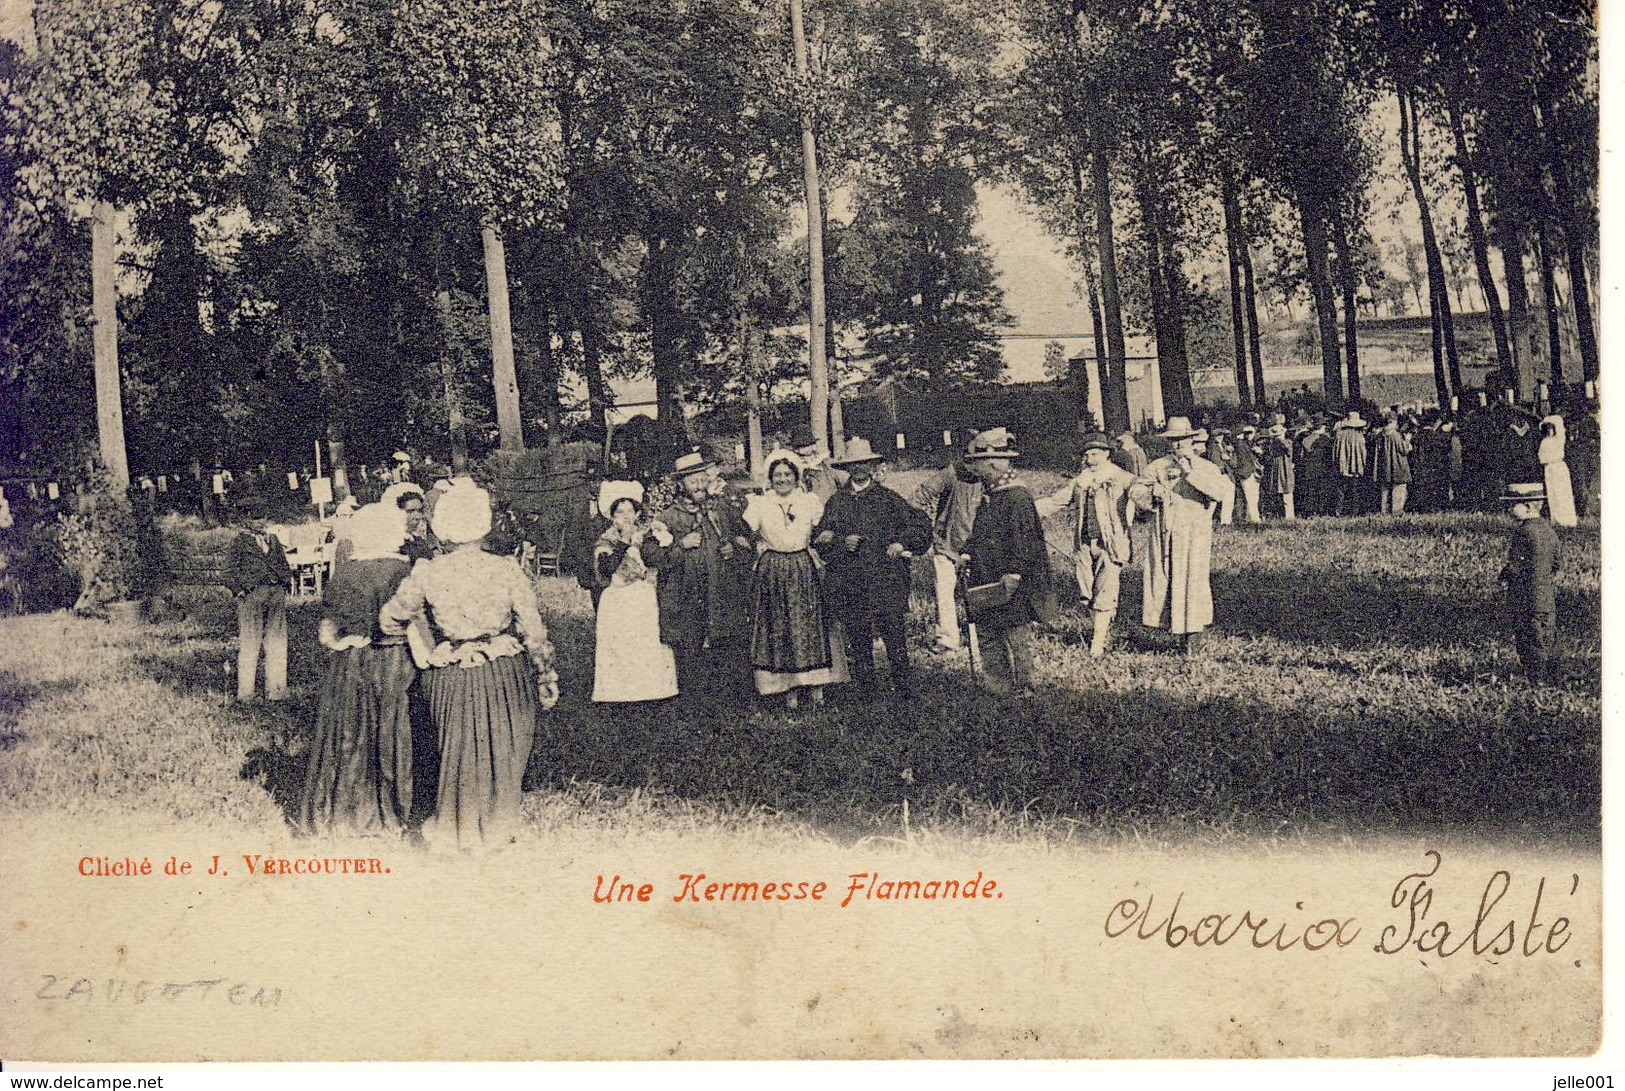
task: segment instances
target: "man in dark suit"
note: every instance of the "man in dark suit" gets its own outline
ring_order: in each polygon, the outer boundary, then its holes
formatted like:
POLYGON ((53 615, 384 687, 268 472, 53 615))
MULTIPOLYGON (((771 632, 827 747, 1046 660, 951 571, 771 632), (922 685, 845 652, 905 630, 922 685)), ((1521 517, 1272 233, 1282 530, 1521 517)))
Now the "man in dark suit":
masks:
POLYGON ((751 693, 749 591, 755 554, 751 547, 750 532, 731 496, 712 491, 714 465, 696 451, 677 457, 672 475, 678 480, 679 496, 657 517, 672 537, 669 544, 659 539, 643 544, 644 559, 657 572, 661 641, 672 648, 676 656, 680 697, 686 702, 744 704, 751 693))
POLYGON ((893 688, 900 698, 909 695, 913 677, 904 627, 910 593, 910 557, 927 551, 932 541, 930 517, 875 480, 875 470, 884 458, 873 451, 868 440, 856 436, 847 443, 845 457, 831 461, 830 466, 848 471, 850 480, 829 499, 812 542, 826 565, 826 602, 834 616, 843 623, 849 643, 852 674, 861 690, 871 694, 875 687, 874 637, 878 635, 885 645, 893 688))
POLYGON ((1555 576, 1560 563, 1560 542, 1550 522, 1541 514, 1546 498, 1544 483, 1510 483, 1500 500, 1508 504, 1515 523, 1509 542, 1509 557, 1499 577, 1506 588, 1508 614, 1520 658, 1531 681, 1538 683, 1548 680, 1549 664, 1556 646, 1555 576))

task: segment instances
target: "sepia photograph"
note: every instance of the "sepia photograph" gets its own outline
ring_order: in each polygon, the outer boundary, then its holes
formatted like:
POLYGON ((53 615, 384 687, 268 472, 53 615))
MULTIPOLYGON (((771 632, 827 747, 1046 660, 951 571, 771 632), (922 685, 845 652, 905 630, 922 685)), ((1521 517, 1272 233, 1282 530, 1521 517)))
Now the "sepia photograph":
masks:
POLYGON ((1558 1058, 1574 1074, 1604 1045, 1601 313, 1605 307, 1599 6, 1561 0, 0 0, 0 1066, 234 1062, 1111 1061, 1558 1058))

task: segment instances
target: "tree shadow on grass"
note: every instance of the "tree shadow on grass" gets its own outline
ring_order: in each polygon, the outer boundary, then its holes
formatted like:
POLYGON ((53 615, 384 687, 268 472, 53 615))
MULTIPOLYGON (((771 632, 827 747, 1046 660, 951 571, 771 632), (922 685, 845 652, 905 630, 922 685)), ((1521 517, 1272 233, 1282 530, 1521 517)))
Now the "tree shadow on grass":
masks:
MULTIPOLYGON (((1398 643, 1417 649, 1437 647, 1443 642, 1476 645, 1511 644, 1511 633, 1500 597, 1478 597, 1442 592, 1434 580, 1322 571, 1304 575, 1250 569, 1212 573, 1217 629, 1230 633, 1269 636, 1298 645, 1331 647, 1351 651, 1398 643)), ((1569 645, 1594 640, 1600 625, 1598 596, 1557 589, 1560 640, 1569 645)))
POLYGON ((327 662, 315 636, 322 608, 315 602, 295 602, 288 605, 288 692, 284 700, 270 701, 264 697, 263 661, 258 665, 255 698, 246 702, 236 701, 236 640, 235 613, 216 611, 202 631, 153 629, 134 659, 141 670, 161 684, 176 691, 223 702, 228 716, 236 723, 246 725, 250 742, 239 773, 240 778, 261 784, 292 825, 299 815, 317 698, 327 662))
POLYGON ((984 695, 961 676, 931 673, 908 702, 844 702, 830 709, 754 727, 739 713, 703 725, 678 714, 670 726, 628 730, 581 724, 557 734, 540 764, 545 783, 584 778, 625 788, 664 786, 684 797, 737 807, 766 807, 832 832, 897 823, 905 800, 917 820, 982 814, 999 826, 1034 817, 1069 820, 1099 831, 1232 829, 1242 833, 1461 829, 1506 830, 1584 841, 1598 837, 1600 769, 1596 731, 1579 718, 1555 718, 1534 704, 1514 706, 1501 723, 1477 724, 1442 716, 1363 718, 1236 697, 1178 698, 1158 689, 1080 691, 1047 685, 1031 698, 984 695))
POLYGON ((79 679, 65 679, 42 684, 26 682, 17 674, 8 670, 0 670, 0 757, 27 742, 29 737, 20 731, 23 711, 30 705, 56 695, 70 693, 83 687, 84 683, 79 679))
MULTIPOLYGON (((988 696, 951 661, 925 658, 913 699, 859 698, 852 687, 835 687, 829 707, 797 713, 697 707, 676 702, 610 708, 590 702, 594 631, 590 614, 565 611, 549 618, 564 693, 557 709, 542 714, 526 789, 561 790, 583 781, 735 813, 768 810, 841 838, 901 831, 905 805, 914 822, 1005 833, 1033 818, 1101 833, 1164 836, 1460 829, 1596 842, 1600 801, 1598 731, 1584 704, 1508 694, 1493 723, 1477 723, 1439 711, 1365 713, 1322 709, 1312 699, 1202 694, 1199 684, 1120 687, 1046 685, 1030 698, 988 696)), ((1259 574, 1226 574, 1217 579, 1222 629, 1357 650, 1382 641, 1437 647, 1444 625, 1439 598, 1420 581, 1395 581, 1296 598, 1259 574), (1225 602, 1246 602, 1252 622, 1225 616, 1225 602), (1362 613, 1398 604, 1381 626, 1362 613), (1287 624, 1285 606, 1305 611, 1287 624)), ((290 819, 297 815, 306 765, 299 741, 309 734, 321 667, 312 612, 294 622, 296 699, 284 706, 232 706, 255 724, 264 742, 250 750, 242 774, 263 784, 290 819)), ((218 692, 219 647, 190 650, 180 641, 146 652, 145 666, 174 685, 218 692)), ((1130 670, 1178 674, 1184 660, 1116 653, 1130 670)), ((1138 618, 1139 572, 1126 573, 1121 615, 1138 618)), ((1493 639, 1497 631, 1482 622, 1461 639, 1493 639)))

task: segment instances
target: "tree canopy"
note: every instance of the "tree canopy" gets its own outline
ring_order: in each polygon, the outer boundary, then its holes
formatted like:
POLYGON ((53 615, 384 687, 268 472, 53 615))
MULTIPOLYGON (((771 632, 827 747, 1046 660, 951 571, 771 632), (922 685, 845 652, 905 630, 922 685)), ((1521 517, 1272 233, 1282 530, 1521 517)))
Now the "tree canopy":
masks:
POLYGON ((777 0, 261 0, 56 0, 36 4, 30 43, 0 43, 0 372, 6 460, 14 466, 73 466, 95 446, 105 384, 92 381, 92 237, 92 210, 108 208, 117 243, 119 373, 132 465, 157 473, 192 463, 303 459, 313 439, 371 462, 403 444, 443 457, 491 447, 522 413, 531 440, 555 442, 574 421, 607 426, 619 386, 646 380, 669 443, 688 443, 693 412, 800 393, 808 379, 802 121, 817 137, 831 345, 854 377, 951 387, 1006 379, 999 334, 1015 323, 979 210, 989 185, 1019 193, 1066 253, 1089 311, 1107 425, 1127 426, 1125 339, 1154 343, 1166 412, 1190 409, 1202 371, 1233 367, 1239 401, 1265 400, 1261 330, 1308 314, 1327 398, 1358 398, 1360 314, 1422 312, 1432 324, 1440 401, 1463 384, 1454 322, 1464 302, 1485 309, 1500 367, 1527 397, 1538 379, 1596 377, 1597 101, 1595 9, 1578 2, 1060 0, 805 0, 808 63, 797 76, 787 6, 777 0))

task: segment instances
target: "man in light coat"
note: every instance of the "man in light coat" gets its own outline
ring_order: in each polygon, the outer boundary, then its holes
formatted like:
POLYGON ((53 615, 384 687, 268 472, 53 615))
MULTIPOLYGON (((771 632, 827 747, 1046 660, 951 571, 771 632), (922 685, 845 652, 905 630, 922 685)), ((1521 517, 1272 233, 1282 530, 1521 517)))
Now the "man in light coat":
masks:
POLYGON ((954 463, 928 478, 916 490, 912 503, 933 518, 933 542, 931 556, 934 572, 938 616, 937 645, 943 651, 956 651, 961 647, 960 629, 955 600, 957 581, 956 562, 970 535, 983 494, 981 480, 961 459, 956 459, 954 463))
POLYGON ((1072 546, 1075 576, 1084 608, 1091 612, 1093 623, 1089 655, 1095 659, 1104 656, 1118 603, 1121 572, 1130 559, 1131 547, 1128 525, 1132 522, 1134 505, 1127 497, 1135 476, 1111 461, 1112 442, 1105 434, 1096 432, 1084 437, 1083 468, 1073 480, 1051 494, 1035 501, 1041 519, 1070 508, 1073 514, 1072 546))
POLYGON ((1212 624, 1213 608, 1210 579, 1214 511, 1227 492, 1233 493, 1233 484, 1216 465, 1196 453, 1196 431, 1185 417, 1172 417, 1160 436, 1172 445, 1171 453, 1150 463, 1128 494, 1136 506, 1151 510, 1153 518, 1144 573, 1143 624, 1180 636, 1187 654, 1194 650, 1192 638, 1212 624))

